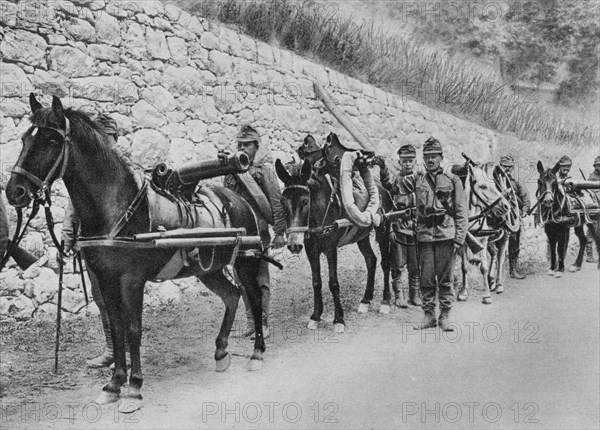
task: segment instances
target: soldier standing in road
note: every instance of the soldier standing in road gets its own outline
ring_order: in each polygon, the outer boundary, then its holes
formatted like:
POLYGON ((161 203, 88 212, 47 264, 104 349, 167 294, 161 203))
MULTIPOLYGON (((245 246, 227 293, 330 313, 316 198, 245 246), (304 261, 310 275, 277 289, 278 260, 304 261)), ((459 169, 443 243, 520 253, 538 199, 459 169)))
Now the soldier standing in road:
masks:
MULTIPOLYGON (((594 240, 592 234, 588 229, 587 233, 587 237, 588 241, 586 248, 586 262, 594 263, 598 263, 598 257, 594 257, 594 240)), ((593 163, 594 170, 587 179, 591 181, 600 181, 600 156, 595 157, 594 164, 593 163)), ((598 199, 599 204, 600 202, 600 190, 593 190, 598 199)))
MULTIPOLYGON (((97 278, 92 272, 88 270, 91 287, 92 296, 99 310, 99 317, 103 330, 106 345, 102 354, 86 361, 87 368, 97 368, 108 367, 112 365, 114 361, 114 353, 111 334, 111 329, 107 311, 102 296, 97 278)), ((64 221, 61 236, 64 246, 63 251, 68 256, 74 255, 80 224, 73 205, 69 200, 64 221)), ((106 134, 112 139, 114 145, 118 139, 118 127, 116 121, 106 114, 100 114, 94 120, 102 126, 106 134)), ((128 352, 128 344, 126 341, 126 349, 128 352)), ((57 261, 60 259, 57 253, 57 261)))
MULTIPOLYGON (((282 248, 285 244, 284 232, 286 227, 283 207, 281 203, 281 192, 274 169, 270 163, 254 163, 261 142, 261 138, 258 132, 251 125, 243 125, 236 138, 239 151, 244 151, 250 159, 249 171, 242 174, 234 174, 225 176, 223 185, 244 197, 253 208, 258 220, 260 234, 264 248, 271 246, 271 238, 268 227, 272 225, 275 233, 275 237, 272 243, 273 248, 282 248)), ((270 305, 270 278, 268 264, 265 260, 261 260, 258 277, 258 281, 262 291, 262 304, 263 310, 262 321, 264 338, 269 337, 268 321, 270 305)), ((248 330, 243 334, 245 338, 254 334, 254 322, 249 301, 245 292, 241 292, 244 301, 248 323, 248 330)))
POLYGON ((424 144, 423 153, 426 172, 418 172, 402 179, 406 194, 415 193, 416 211, 416 227, 420 274, 420 285, 422 304, 425 315, 423 320, 417 328, 424 329, 434 327, 438 324, 443 331, 454 331, 449 324, 450 312, 454 295, 452 281, 456 257, 462 250, 467 232, 468 216, 466 196, 460 179, 455 175, 444 173, 441 166, 443 155, 442 147, 437 139, 430 137, 424 144), (441 315, 437 321, 435 315, 435 301, 437 291, 441 315))
MULTIPOLYGON (((523 185, 514 178, 514 158, 510 155, 505 155, 500 158, 500 164, 504 169, 508 176, 512 187, 516 195, 518 203, 520 217, 523 218, 527 215, 530 209, 530 200, 527 191, 523 185)), ((524 279, 526 276, 518 272, 518 259, 520 251, 520 247, 521 225, 518 231, 511 233, 509 237, 508 246, 509 265, 510 271, 510 277, 516 279, 524 279)))
MULTIPOLYGON (((414 232, 414 215, 412 211, 403 218, 391 224, 391 237, 390 250, 392 282, 392 287, 396 296, 396 305, 402 308, 407 308, 409 304, 416 306, 422 306, 419 291, 419 264, 417 257, 416 242, 414 232), (405 297, 404 290, 400 285, 402 267, 406 264, 408 273, 408 305, 405 297)), ((400 170, 398 177, 393 178, 386 166, 383 158, 378 156, 377 161, 380 168, 380 177, 382 185, 390 194, 395 206, 399 210, 415 206, 415 194, 408 194, 403 185, 403 178, 413 174, 416 161, 416 148, 412 145, 408 144, 400 147, 398 151, 400 170)))

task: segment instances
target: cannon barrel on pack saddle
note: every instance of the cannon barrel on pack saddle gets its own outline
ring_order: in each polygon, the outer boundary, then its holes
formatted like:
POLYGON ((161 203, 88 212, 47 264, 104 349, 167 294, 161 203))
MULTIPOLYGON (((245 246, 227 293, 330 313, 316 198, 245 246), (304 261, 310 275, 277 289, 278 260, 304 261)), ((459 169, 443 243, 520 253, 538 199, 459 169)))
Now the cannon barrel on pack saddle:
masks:
POLYGON ((585 190, 583 189, 591 190, 600 189, 600 181, 586 180, 577 180, 570 178, 566 178, 563 182, 564 187, 570 190, 585 190))
POLYGON ((201 180, 222 176, 234 173, 242 173, 248 170, 250 163, 249 156, 245 153, 240 151, 232 154, 222 153, 215 159, 202 160, 197 162, 186 163, 176 169, 165 163, 160 163, 155 166, 152 171, 152 181, 155 186, 168 192, 175 195, 181 195, 190 198, 196 187, 197 183, 201 180))

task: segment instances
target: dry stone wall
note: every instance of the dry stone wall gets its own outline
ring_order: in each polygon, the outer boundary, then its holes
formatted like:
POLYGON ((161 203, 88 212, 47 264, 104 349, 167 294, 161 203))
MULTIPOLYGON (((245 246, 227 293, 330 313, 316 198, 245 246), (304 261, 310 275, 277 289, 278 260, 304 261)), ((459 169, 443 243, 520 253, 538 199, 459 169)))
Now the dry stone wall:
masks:
MULTIPOLYGON (((287 51, 261 42, 158 1, 120 1, 90 0, 17 2, 3 0, 0 4, 0 52, 1 56, 0 145, 3 185, 21 149, 20 136, 29 126, 28 93, 42 95, 43 104, 49 104, 51 94, 60 96, 65 106, 75 107, 91 114, 108 113, 118 121, 120 135, 117 147, 133 160, 147 166, 166 160, 175 164, 214 156, 220 149, 232 149, 235 135, 240 123, 254 124, 263 137, 264 156, 289 160, 307 133, 312 133, 319 142, 331 131, 339 133, 342 140, 351 139, 315 97, 311 84, 316 80, 329 91, 333 99, 373 141, 379 153, 392 156, 399 142, 411 142, 419 148, 428 136, 434 135, 444 144, 447 161, 461 161, 460 153, 464 151, 476 159, 487 160, 498 146, 502 135, 396 95, 390 94, 287 51)), ((55 253, 41 217, 37 217, 25 242, 27 247, 48 258, 48 262, 34 273, 24 274, 14 268, 1 274, 0 315, 23 319, 39 312, 56 298, 47 291, 57 285, 51 274, 55 253)), ((57 185, 54 210, 59 234, 67 199, 65 189, 57 185)), ((172 300, 190 284, 170 283, 166 300, 172 300)), ((81 293, 74 295, 65 310, 76 314, 81 308, 81 293)), ((81 289, 74 275, 66 281, 73 292, 81 289)))

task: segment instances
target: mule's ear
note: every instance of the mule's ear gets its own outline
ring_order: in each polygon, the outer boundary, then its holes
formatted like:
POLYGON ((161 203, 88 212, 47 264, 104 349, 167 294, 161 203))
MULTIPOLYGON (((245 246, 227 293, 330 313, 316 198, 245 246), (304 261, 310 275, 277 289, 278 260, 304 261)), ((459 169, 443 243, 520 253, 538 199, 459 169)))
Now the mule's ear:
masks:
POLYGON ((541 161, 538 161, 537 163, 537 167, 538 173, 542 174, 544 171, 545 170, 541 161))
POLYGON ((55 113, 60 116, 64 115, 63 110, 64 112, 64 109, 62 104, 60 100, 61 99, 56 96, 53 96, 52 103, 52 108, 55 113))
POLYGON ((560 168, 560 166, 559 162, 557 162, 552 169, 552 173, 555 174, 557 173, 560 168))
POLYGON ((277 175, 284 184, 288 184, 290 180, 291 179, 289 174, 283 165, 280 159, 277 159, 275 163, 275 167, 277 175))
POLYGON ((32 112, 33 113, 42 108, 42 106, 37 100, 34 93, 32 91, 29 96, 30 105, 32 112))
POLYGON ((312 167, 308 160, 304 160, 304 162, 301 169, 301 179, 302 183, 306 183, 310 178, 312 173, 312 167))

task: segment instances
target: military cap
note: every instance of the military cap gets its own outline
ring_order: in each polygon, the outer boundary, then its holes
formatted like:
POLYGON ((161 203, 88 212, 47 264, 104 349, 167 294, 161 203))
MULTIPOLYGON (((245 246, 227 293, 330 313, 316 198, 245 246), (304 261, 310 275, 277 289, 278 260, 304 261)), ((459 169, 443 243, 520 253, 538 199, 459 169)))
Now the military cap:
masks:
POLYGON ((401 146, 397 152, 398 156, 402 158, 416 158, 416 150, 414 146, 410 144, 406 144, 406 145, 401 146))
POLYGON ((600 165, 600 156, 597 156, 594 161, 593 166, 600 165))
POLYGON ((431 137, 426 140, 424 145, 423 148, 423 155, 434 154, 443 154, 442 148, 440 142, 436 139, 433 137, 431 137))
POLYGON ((237 142, 256 142, 257 145, 261 143, 261 139, 259 134, 256 129, 251 126, 247 124, 242 126, 236 137, 237 142))
POLYGON ((560 158, 559 163, 559 165, 562 166, 570 166, 572 165, 572 161, 571 158, 566 155, 564 155, 560 158))
POLYGON ((503 155, 500 159, 500 165, 507 167, 511 167, 514 166, 515 163, 514 158, 512 155, 503 155))
POLYGON ((101 126, 106 134, 111 135, 118 136, 118 127, 117 122, 113 118, 106 114, 99 114, 96 118, 96 122, 101 126))

